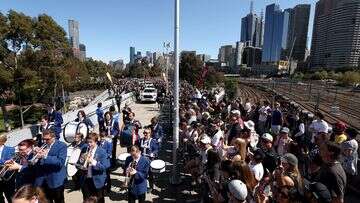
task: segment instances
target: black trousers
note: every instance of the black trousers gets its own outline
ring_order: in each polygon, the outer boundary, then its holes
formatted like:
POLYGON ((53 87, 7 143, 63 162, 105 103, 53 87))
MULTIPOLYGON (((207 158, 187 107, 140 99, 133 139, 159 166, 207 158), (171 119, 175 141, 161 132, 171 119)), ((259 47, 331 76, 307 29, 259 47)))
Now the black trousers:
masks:
POLYGON ((11 200, 15 192, 15 178, 14 178, 16 174, 8 181, 0 181, 0 203, 5 203, 4 195, 7 201, 8 202, 12 202, 11 200))
POLYGON ((111 173, 110 169, 107 169, 106 172, 107 177, 106 178, 106 184, 105 188, 106 186, 106 191, 109 192, 111 191, 111 180, 110 173, 111 173))
POLYGON ((44 184, 42 187, 43 190, 45 194, 47 199, 48 199, 49 203, 64 203, 64 186, 61 186, 57 188, 49 188, 47 184, 44 184))
POLYGON ((117 166, 116 165, 116 161, 117 159, 116 155, 117 145, 118 139, 118 135, 114 135, 114 137, 112 139, 112 145, 113 143, 112 150, 111 165, 113 167, 117 166))
POLYGON ((154 189, 154 175, 151 171, 150 169, 148 173, 148 178, 150 189, 154 189))
POLYGON ((94 184, 92 178, 86 178, 86 179, 81 189, 83 195, 83 199, 84 201, 89 198, 89 197, 94 196, 97 198, 97 203, 103 203, 105 202, 104 197, 104 187, 97 189, 94 184))
POLYGON ((131 203, 135 203, 135 200, 138 199, 138 202, 141 203, 145 203, 146 195, 146 193, 145 193, 141 195, 133 195, 129 190, 128 195, 128 202, 131 203))
POLYGON ((104 123, 106 122, 102 121, 100 121, 98 122, 99 126, 99 133, 100 133, 104 131, 105 131, 105 124, 104 123))

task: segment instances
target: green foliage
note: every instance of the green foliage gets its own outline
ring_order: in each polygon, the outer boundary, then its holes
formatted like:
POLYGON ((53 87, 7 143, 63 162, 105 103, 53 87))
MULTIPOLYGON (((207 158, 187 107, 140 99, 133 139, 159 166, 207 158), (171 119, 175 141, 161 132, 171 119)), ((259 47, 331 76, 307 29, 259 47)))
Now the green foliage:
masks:
POLYGON ((236 79, 226 79, 225 82, 225 90, 229 99, 234 99, 236 95, 238 86, 238 83, 236 79))
POLYGON ((203 62, 194 55, 192 54, 183 54, 181 55, 180 70, 180 78, 181 80, 185 80, 194 86, 198 86, 198 82, 201 78, 201 76, 203 68, 203 62))
POLYGON ((352 85, 359 84, 360 82, 360 72, 350 71, 345 72, 342 76, 342 77, 339 78, 340 84, 345 85, 352 85))
POLYGON ((61 95, 62 86, 67 91, 73 91, 95 87, 100 88, 106 86, 107 81, 104 74, 108 71, 112 72, 110 67, 106 64, 100 61, 92 60, 82 62, 75 58, 69 45, 65 30, 60 26, 49 16, 45 14, 41 14, 34 18, 18 12, 11 10, 5 15, 0 12, 0 96, 9 102, 10 100, 16 104, 21 97, 23 104, 30 104, 38 102, 48 102, 53 100, 55 90, 57 95, 61 95), (7 91, 17 93, 16 97, 10 98, 7 91), (20 85, 19 79, 22 80, 20 85))

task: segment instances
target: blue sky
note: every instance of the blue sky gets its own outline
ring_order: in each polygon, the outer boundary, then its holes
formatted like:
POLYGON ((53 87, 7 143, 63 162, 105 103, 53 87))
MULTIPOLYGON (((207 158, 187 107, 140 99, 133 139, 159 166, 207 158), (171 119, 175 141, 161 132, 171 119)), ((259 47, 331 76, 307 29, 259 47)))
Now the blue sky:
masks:
MULTIPOLYGON (((121 58, 128 62, 129 56, 129 47, 133 46, 144 54, 146 50, 155 51, 163 51, 163 42, 173 42, 173 26, 174 0, 0 0, 0 12, 5 13, 11 9, 25 13, 26 15, 35 16, 41 13, 45 13, 51 16, 68 32, 67 19, 74 19, 80 22, 80 41, 87 46, 87 56, 102 60, 106 62, 121 58)), ((199 53, 211 54, 212 58, 217 58, 218 48, 222 45, 233 44, 240 39, 241 18, 249 12, 250 0, 181 0, 180 33, 180 49, 185 50, 195 50, 199 53)), ((293 7, 298 4, 307 3, 312 4, 309 32, 309 41, 311 37, 314 11, 316 0, 254 0, 254 9, 257 14, 268 5, 275 2, 279 3, 282 9, 293 7)))

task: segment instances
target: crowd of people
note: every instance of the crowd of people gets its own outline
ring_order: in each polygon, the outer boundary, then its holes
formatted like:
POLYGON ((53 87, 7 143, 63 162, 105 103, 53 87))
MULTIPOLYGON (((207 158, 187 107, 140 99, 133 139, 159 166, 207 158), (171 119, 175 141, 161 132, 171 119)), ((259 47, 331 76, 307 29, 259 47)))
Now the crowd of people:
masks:
MULTIPOLYGON (((254 202, 258 203, 275 202, 343 202, 350 182, 357 177, 358 143, 358 131, 340 122, 329 124, 320 111, 313 114, 280 100, 255 102, 248 98, 238 98, 230 99, 225 96, 217 96, 222 93, 222 88, 200 91, 187 83, 181 83, 179 132, 180 138, 179 158, 184 164, 184 172, 191 175, 191 184, 193 189, 198 190, 202 202, 254 202)), ((105 202, 104 196, 111 191, 110 173, 120 165, 117 159, 118 142, 130 154, 122 165, 128 202, 145 202, 146 196, 154 188, 154 175, 151 169, 151 161, 157 159, 164 135, 164 130, 157 117, 152 118, 150 126, 143 126, 128 103, 121 110, 119 103, 105 111, 100 102, 96 111, 99 130, 94 130, 95 126, 83 110, 79 110, 76 121, 85 125, 91 130, 87 133, 75 132, 72 148, 81 150, 81 154, 78 161, 74 164, 78 170, 71 179, 75 184, 75 190, 81 190, 84 202, 105 202)), ((7 134, 0 134, 0 164, 2 168, 0 174, 0 203, 5 201, 2 195, 10 202, 20 203, 29 202, 33 203, 64 202, 64 190, 68 180, 66 169, 67 145, 59 139, 61 134, 62 116, 59 110, 49 106, 47 115, 41 116, 39 132, 35 139, 29 139, 19 142, 16 153, 14 147, 6 146, 7 134)), ((121 80, 117 85, 124 85, 125 89, 121 89, 114 96, 121 104, 121 92, 141 90, 141 86, 121 80)), ((165 89, 163 81, 153 82, 159 88, 165 89)))
POLYGON ((357 138, 358 131, 340 122, 333 124, 326 122, 321 112, 316 112, 315 115, 279 101, 270 102, 266 99, 260 103, 252 101, 248 98, 237 98, 230 100, 225 97, 223 101, 216 101, 214 93, 205 90, 201 92, 185 82, 181 86, 180 121, 180 153, 185 165, 185 172, 191 174, 193 188, 199 189, 202 202, 255 202, 259 203, 272 202, 344 202, 344 197, 348 189, 349 182, 357 176, 358 144, 357 138))

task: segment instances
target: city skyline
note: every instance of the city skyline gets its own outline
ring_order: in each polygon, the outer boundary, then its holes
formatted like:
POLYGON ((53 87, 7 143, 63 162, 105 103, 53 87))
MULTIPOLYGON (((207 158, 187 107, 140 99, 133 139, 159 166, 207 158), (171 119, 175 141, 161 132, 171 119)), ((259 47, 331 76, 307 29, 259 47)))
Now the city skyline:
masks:
MULTIPOLYGON (((110 1, 105 4, 94 3, 94 5, 84 4, 84 0, 70 3, 66 0, 60 5, 50 1, 44 1, 41 4, 32 0, 24 2, 19 0, 15 0, 0 5, 0 11, 5 14, 11 9, 21 12, 27 15, 34 16, 45 13, 53 17, 55 21, 67 31, 67 21, 72 18, 80 23, 80 34, 81 42, 86 44, 87 56, 107 62, 121 58, 125 61, 129 63, 129 47, 132 46, 144 51, 163 51, 163 42, 171 42, 172 46, 173 36, 173 1, 156 0, 151 2, 147 2, 139 0, 131 1, 126 0, 120 2, 114 1, 110 1)), ((234 44, 240 40, 241 26, 241 19, 249 13, 250 0, 229 0, 225 2, 205 0, 192 1, 188 0, 181 0, 181 13, 180 46, 181 50, 196 50, 197 52, 211 55, 211 58, 217 58, 218 51, 219 47, 229 44, 234 44), (191 14, 198 13, 195 17, 191 14), (200 28, 198 23, 202 23, 200 28)), ((291 8, 298 4, 305 3, 311 4, 311 12, 310 17, 307 48, 310 48, 313 16, 316 0, 310 0, 306 1, 294 0, 287 1, 281 0, 254 0, 254 13, 260 15, 261 11, 265 12, 265 7, 270 4, 275 2, 280 4, 282 9, 291 8)))

